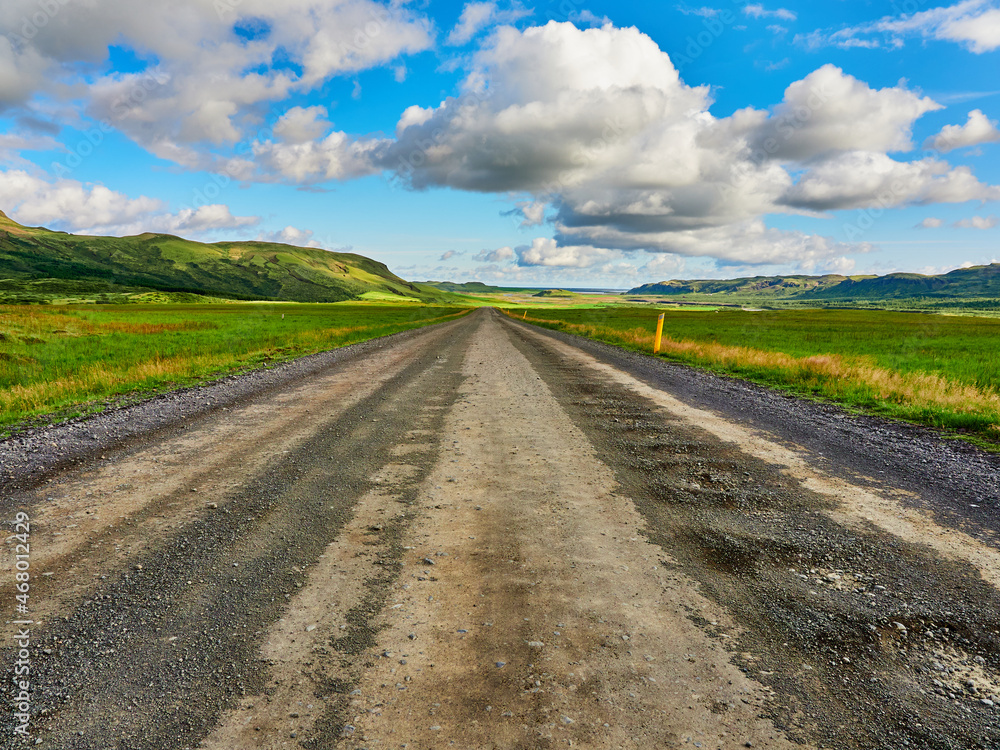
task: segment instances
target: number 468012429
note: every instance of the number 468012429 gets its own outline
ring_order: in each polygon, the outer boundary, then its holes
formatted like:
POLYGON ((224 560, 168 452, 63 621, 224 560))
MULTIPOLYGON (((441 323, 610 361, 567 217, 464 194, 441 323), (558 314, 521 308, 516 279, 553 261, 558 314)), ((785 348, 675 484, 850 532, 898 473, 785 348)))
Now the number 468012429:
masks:
POLYGON ((29 559, 30 549, 29 541, 30 529, 29 516, 23 512, 18 512, 14 520, 14 537, 18 543, 15 550, 16 588, 19 593, 15 597, 21 605, 27 605, 30 577, 29 571, 30 565, 29 559))

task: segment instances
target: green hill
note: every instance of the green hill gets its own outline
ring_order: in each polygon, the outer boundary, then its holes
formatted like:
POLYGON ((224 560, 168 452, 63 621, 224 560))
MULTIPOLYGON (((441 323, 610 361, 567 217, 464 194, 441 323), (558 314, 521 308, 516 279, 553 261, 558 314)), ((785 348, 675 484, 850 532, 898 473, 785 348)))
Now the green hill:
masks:
POLYGON ((0 212, 0 295, 8 301, 35 301, 54 296, 109 295, 124 293, 183 293, 232 299, 332 302, 363 298, 432 301, 446 301, 451 295, 431 287, 410 283, 390 272, 383 264, 360 255, 265 242, 224 242, 205 244, 170 235, 148 233, 127 237, 105 237, 85 236, 21 226, 0 212))
POLYGON ((932 276, 908 273, 894 273, 885 276, 847 280, 827 290, 822 296, 829 298, 874 298, 893 299, 919 297, 942 298, 1000 298, 1000 264, 994 263, 990 265, 958 269, 945 274, 932 276))
POLYGON ((669 296, 694 295, 716 295, 758 299, 834 301, 927 299, 957 301, 990 298, 1000 299, 1000 264, 958 269, 942 275, 930 276, 908 273, 895 273, 882 276, 843 276, 839 275, 758 277, 723 280, 674 280, 648 284, 630 290, 627 294, 669 296))

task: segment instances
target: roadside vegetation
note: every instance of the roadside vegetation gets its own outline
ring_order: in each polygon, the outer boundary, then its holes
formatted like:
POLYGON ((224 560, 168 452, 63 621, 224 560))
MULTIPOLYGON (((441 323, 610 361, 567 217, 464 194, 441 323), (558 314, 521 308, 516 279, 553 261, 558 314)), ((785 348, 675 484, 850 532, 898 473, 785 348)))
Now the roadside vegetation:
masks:
POLYGON ((185 386, 243 369, 248 369, 438 322, 466 314, 465 308, 406 304, 346 303, 332 304, 260 303, 233 303, 227 304, 161 305, 0 306, 0 432, 37 415, 69 416, 96 409, 117 398, 185 386))
MULTIPOLYGON (((1000 442, 1000 319, 854 310, 797 310, 752 312, 728 309, 698 312, 667 309, 660 356, 792 391, 798 394, 828 399, 871 413, 957 430, 992 443, 1000 442)), ((651 353, 658 309, 622 307, 586 310, 554 309, 527 312, 526 322, 573 333, 642 352, 651 353)), ((521 320, 522 311, 510 313, 521 320)))

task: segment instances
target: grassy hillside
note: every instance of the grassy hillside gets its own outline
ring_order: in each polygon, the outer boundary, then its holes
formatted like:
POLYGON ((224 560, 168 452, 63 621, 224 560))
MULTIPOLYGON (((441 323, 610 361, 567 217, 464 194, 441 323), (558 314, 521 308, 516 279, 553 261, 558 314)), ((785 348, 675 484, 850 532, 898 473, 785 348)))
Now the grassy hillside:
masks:
POLYGON ((695 298, 707 295, 731 297, 735 300, 818 301, 839 302, 921 300, 933 303, 959 303, 976 301, 977 308, 982 300, 1000 300, 1000 264, 958 269, 942 275, 930 276, 908 273, 895 273, 882 276, 847 276, 835 275, 813 276, 757 277, 726 280, 674 280, 648 284, 630 290, 628 294, 688 297, 695 298))
POLYGON ((129 237, 92 237, 21 226, 0 212, 0 300, 10 303, 47 301, 56 298, 96 297, 99 302, 131 301, 115 297, 148 293, 190 293, 230 299, 329 302, 371 298, 438 302, 448 300, 451 295, 431 287, 413 284, 396 276, 383 264, 360 255, 263 242, 225 242, 205 244, 173 236, 148 233, 129 237))
MULTIPOLYGON (((841 275, 825 275, 823 276, 800 276, 756 277, 721 280, 673 280, 647 284, 630 290, 627 294, 668 295, 707 294, 730 294, 783 297, 809 293, 823 292, 851 279, 841 275)), ((873 277, 853 277, 860 280, 873 277)))
POLYGON ((957 269, 946 274, 934 276, 906 273, 896 273, 878 277, 848 279, 820 294, 812 292, 802 296, 823 296, 829 298, 879 298, 894 299, 920 297, 943 298, 1000 298, 1000 264, 957 269))

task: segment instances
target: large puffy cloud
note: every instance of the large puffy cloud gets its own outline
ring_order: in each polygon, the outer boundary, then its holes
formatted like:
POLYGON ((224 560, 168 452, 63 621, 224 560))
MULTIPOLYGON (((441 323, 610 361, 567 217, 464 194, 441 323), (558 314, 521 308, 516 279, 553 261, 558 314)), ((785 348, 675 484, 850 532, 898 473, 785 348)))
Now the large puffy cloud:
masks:
POLYGON ((782 103, 775 107, 773 114, 750 133, 752 145, 774 159, 804 161, 832 151, 868 150, 873 151, 905 151, 911 149, 911 129, 915 120, 927 112, 941 108, 931 98, 919 96, 901 86, 876 90, 829 63, 787 88, 782 103))
POLYGON ((51 181, 22 170, 0 171, 0 204, 13 219, 25 225, 42 225, 81 233, 127 235, 149 231, 195 235, 256 225, 261 219, 251 216, 234 216, 227 205, 215 204, 183 209, 175 213, 168 212, 163 201, 143 196, 132 198, 102 185, 87 184, 67 179, 51 181))
POLYGON ((946 126, 936 135, 926 140, 924 146, 945 153, 960 148, 994 142, 1000 142, 1000 132, 997 128, 997 122, 988 119, 981 110, 976 109, 969 113, 967 122, 963 125, 952 125, 946 126))
POLYGON ((786 205, 820 211, 870 207, 874 202, 883 208, 917 204, 958 203, 973 200, 1000 200, 1000 187, 984 185, 974 177, 968 167, 953 168, 945 162, 928 158, 913 162, 896 162, 885 154, 868 152, 852 152, 814 167, 793 187, 788 190, 782 200, 786 205))
POLYGON ((499 29, 493 44, 477 54, 462 94, 433 109, 410 108, 399 122, 396 142, 386 151, 384 165, 405 174, 414 187, 445 186, 488 192, 508 190, 545 191, 556 183, 584 180, 635 155, 641 138, 650 137, 665 145, 672 134, 679 142, 671 143, 671 152, 679 159, 695 134, 690 113, 706 112, 708 89, 688 87, 682 83, 668 56, 636 29, 578 29, 570 24, 552 23, 520 32, 510 27, 499 29))
POLYGON ((36 92, 66 98, 85 97, 89 116, 110 122, 152 152, 170 158, 172 150, 194 143, 229 144, 240 141, 247 128, 258 122, 266 106, 299 91, 310 90, 336 75, 350 73, 390 62, 400 54, 427 49, 432 43, 431 23, 399 2, 381 3, 374 0, 286 0, 278 5, 268 0, 179 0, 169 3, 137 3, 126 0, 81 3, 56 0, 44 7, 35 0, 7 0, 0 7, 0 106, 24 103, 36 92), (130 46, 140 58, 157 63, 145 72, 89 76, 105 59, 111 44, 130 46))
POLYGON ((803 161, 835 151, 909 149, 912 122, 940 105, 900 87, 874 90, 830 64, 787 88, 784 100, 771 113, 749 109, 719 121, 710 114, 708 89, 684 85, 669 57, 650 38, 634 29, 581 29, 555 22, 521 32, 502 28, 494 45, 479 53, 462 95, 433 109, 409 108, 397 127, 397 141, 385 151, 385 166, 403 173, 417 189, 436 185, 483 191, 523 190, 537 193, 559 192, 596 183, 629 189, 689 188, 732 181, 734 170, 754 173, 754 182, 781 183, 784 179, 763 161, 803 161))
POLYGON ((555 22, 523 31, 501 28, 490 45, 475 55, 462 95, 432 108, 410 107, 399 120, 394 141, 381 143, 368 152, 416 189, 439 186, 478 191, 528 194, 518 207, 550 205, 555 211, 556 240, 534 245, 518 258, 572 266, 595 262, 588 250, 647 250, 689 256, 710 255, 731 263, 837 262, 853 249, 824 238, 768 230, 759 218, 770 213, 817 212, 845 208, 994 199, 997 189, 979 182, 969 170, 928 159, 913 163, 893 160, 887 153, 912 150, 912 126, 919 117, 941 106, 901 85, 877 90, 829 64, 787 87, 783 100, 770 111, 744 109, 722 120, 711 115, 708 89, 684 85, 668 55, 637 29, 583 29, 555 22))

